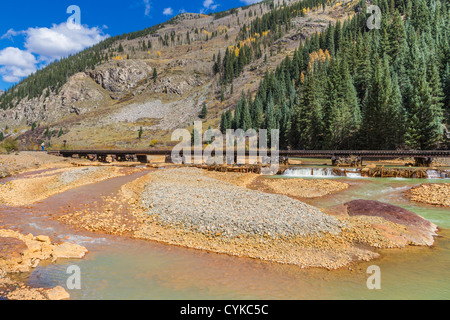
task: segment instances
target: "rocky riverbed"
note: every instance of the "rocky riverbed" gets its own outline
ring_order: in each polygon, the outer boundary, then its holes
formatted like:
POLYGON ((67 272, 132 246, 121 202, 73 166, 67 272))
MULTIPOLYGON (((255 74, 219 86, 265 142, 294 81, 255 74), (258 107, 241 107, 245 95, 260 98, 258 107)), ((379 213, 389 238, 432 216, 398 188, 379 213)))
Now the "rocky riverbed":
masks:
MULTIPOLYGON (((20 175, 1 186, 5 190, 0 195, 4 199, 17 199, 6 203, 10 206, 27 204, 76 187, 98 182, 132 172, 139 172, 136 176, 119 185, 120 191, 116 194, 101 198, 84 208, 73 210, 61 209, 60 213, 52 213, 52 219, 93 232, 98 232, 149 240, 206 251, 300 266, 305 268, 314 267, 336 269, 360 261, 368 261, 380 256, 379 248, 402 248, 408 246, 433 246, 437 227, 414 213, 395 206, 372 201, 361 200, 323 209, 302 203, 303 198, 318 197, 347 189, 350 185, 337 181, 269 178, 254 174, 208 172, 197 168, 174 168, 161 170, 141 168, 124 170, 116 167, 96 167, 62 168, 58 167, 20 175)), ((48 243, 49 239, 29 235, 25 238, 17 234, 4 244, 24 259, 29 244, 36 247, 36 242, 48 243)), ((47 297, 45 293, 33 291, 34 298, 47 297)), ((13 280, 9 279, 4 283, 5 287, 14 288, 13 280)), ((48 255, 51 259, 57 250, 53 248, 48 255)), ((30 259, 31 268, 40 261, 30 259)), ((42 252, 42 246, 36 252, 42 252)))
POLYGON ((50 289, 32 288, 10 277, 13 274, 28 272, 37 267, 41 261, 55 261, 58 259, 81 259, 86 255, 87 249, 79 245, 66 242, 57 244, 53 243, 48 236, 34 236, 31 234, 24 235, 16 231, 0 228, 0 297, 4 297, 10 300, 62 300, 69 299, 70 295, 61 287, 57 287, 50 289))
MULTIPOLYGON (((123 185, 117 197, 105 199, 103 206, 97 210, 86 210, 62 215, 58 220, 90 231, 121 235, 213 252, 296 265, 303 267, 317 267, 336 269, 358 261, 367 261, 380 256, 376 249, 383 248, 403 248, 410 245, 427 246, 433 245, 437 227, 414 213, 395 206, 364 200, 343 204, 323 211, 300 201, 291 195, 273 194, 266 190, 255 190, 262 182, 276 180, 263 178, 257 175, 216 173, 194 168, 177 168, 175 169, 157 170, 123 185)), ((333 187, 347 188, 345 184, 333 187)))
MULTIPOLYGON (((374 259, 380 255, 373 248, 400 248, 410 245, 433 245, 436 227, 410 211, 408 215, 416 217, 419 225, 424 224, 423 228, 400 219, 394 221, 392 217, 403 214, 402 209, 394 206, 388 207, 381 206, 380 215, 374 215, 367 210, 354 214, 354 206, 346 204, 335 210, 340 214, 329 215, 316 208, 286 196, 252 190, 213 178, 214 174, 191 168, 182 168, 154 172, 121 188, 123 197, 127 199, 137 223, 133 237, 159 241, 165 243, 238 256, 242 256, 288 264, 293 264, 303 267, 322 267, 330 269, 336 269, 356 261, 374 259)), ((363 201, 359 204, 365 207, 374 207, 373 203, 363 201)), ((248 184, 241 180, 238 184, 248 184)))
POLYGON ((423 184, 419 187, 413 188, 408 192, 409 198, 413 201, 427 204, 448 207, 450 207, 450 183, 444 184, 423 184))

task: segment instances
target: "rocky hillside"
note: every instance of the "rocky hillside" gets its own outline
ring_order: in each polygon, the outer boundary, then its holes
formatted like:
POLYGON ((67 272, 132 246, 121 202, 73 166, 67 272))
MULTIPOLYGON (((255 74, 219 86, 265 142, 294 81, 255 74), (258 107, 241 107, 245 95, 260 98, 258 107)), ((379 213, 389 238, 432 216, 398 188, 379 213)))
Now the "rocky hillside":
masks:
MULTIPOLYGON (((193 122, 199 119, 202 106, 206 104, 208 113, 204 122, 205 129, 210 126, 218 128, 222 112, 227 109, 233 109, 242 92, 255 93, 266 70, 274 70, 287 55, 291 55, 301 42, 315 33, 323 31, 330 23, 347 19, 354 11, 355 3, 350 1, 329 2, 326 7, 319 6, 306 9, 290 21, 290 26, 276 38, 271 36, 272 31, 265 34, 252 35, 243 42, 255 42, 254 37, 258 38, 262 52, 259 59, 253 59, 231 83, 224 85, 219 76, 212 72, 216 57, 223 56, 227 48, 235 50, 238 38, 252 21, 263 16, 282 5, 269 1, 213 15, 183 13, 150 32, 143 32, 109 41, 108 47, 102 50, 103 60, 93 68, 71 75, 59 90, 45 89, 40 96, 13 101, 13 107, 0 111, 0 129, 6 137, 20 139, 22 148, 35 149, 44 141, 52 148, 61 148, 64 140, 71 148, 131 148, 155 146, 162 147, 169 145, 172 131, 177 128, 192 128, 193 122), (137 138, 141 127, 143 132, 141 139, 137 138)), ((291 1, 290 6, 299 1, 291 1)))

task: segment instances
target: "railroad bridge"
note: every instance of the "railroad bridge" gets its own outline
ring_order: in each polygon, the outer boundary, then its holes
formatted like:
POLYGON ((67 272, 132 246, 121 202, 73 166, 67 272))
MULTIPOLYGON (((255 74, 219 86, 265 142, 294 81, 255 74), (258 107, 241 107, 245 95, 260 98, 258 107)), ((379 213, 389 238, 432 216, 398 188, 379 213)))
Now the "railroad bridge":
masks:
MULTIPOLYGON (((342 159, 346 159, 353 158, 360 166, 364 160, 378 160, 404 158, 415 158, 415 166, 430 166, 432 162, 435 158, 450 158, 450 150, 397 150, 393 151, 383 150, 293 150, 280 150, 278 153, 280 161, 290 158, 323 158, 332 160, 333 165, 337 165, 342 159)), ((50 151, 49 153, 65 157, 77 157, 106 162, 109 157, 112 161, 136 161, 147 162, 147 156, 166 156, 166 159, 170 159, 172 150, 163 149, 149 149, 147 150, 64 150, 50 151)), ((267 151, 267 156, 271 157, 271 151, 267 151)), ((250 153, 246 150, 246 157, 250 153)), ((237 157, 237 151, 234 156, 237 157)))

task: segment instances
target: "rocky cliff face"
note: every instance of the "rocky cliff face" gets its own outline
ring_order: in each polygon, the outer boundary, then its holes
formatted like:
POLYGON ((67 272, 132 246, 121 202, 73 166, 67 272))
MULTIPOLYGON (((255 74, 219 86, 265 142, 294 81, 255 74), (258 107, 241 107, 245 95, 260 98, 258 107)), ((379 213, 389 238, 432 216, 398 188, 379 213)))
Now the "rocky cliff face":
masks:
POLYGON ((0 127, 8 125, 9 127, 23 125, 31 126, 33 122, 53 123, 70 114, 82 114, 90 111, 105 103, 105 99, 109 99, 108 95, 99 87, 84 73, 78 73, 71 77, 63 87, 59 93, 51 93, 48 95, 44 94, 40 97, 29 100, 24 98, 14 109, 6 110, 0 110, 0 127), (82 102, 89 102, 84 104, 82 102))
POLYGON ((111 93, 111 98, 116 99, 131 89, 137 86, 140 81, 145 79, 152 74, 153 69, 144 62, 139 60, 123 60, 121 61, 110 61, 98 67, 94 70, 88 72, 88 75, 98 84, 103 88, 111 93))
POLYGON ((80 115, 87 113, 110 103, 111 99, 118 99, 137 86, 140 81, 145 79, 152 74, 152 68, 142 61, 126 61, 111 61, 85 73, 78 73, 71 77, 58 93, 43 94, 41 97, 29 100, 27 99, 22 100, 14 109, 6 110, 0 110, 0 127, 8 125, 8 127, 22 125, 31 126, 33 122, 40 123, 53 123, 72 114, 80 115))

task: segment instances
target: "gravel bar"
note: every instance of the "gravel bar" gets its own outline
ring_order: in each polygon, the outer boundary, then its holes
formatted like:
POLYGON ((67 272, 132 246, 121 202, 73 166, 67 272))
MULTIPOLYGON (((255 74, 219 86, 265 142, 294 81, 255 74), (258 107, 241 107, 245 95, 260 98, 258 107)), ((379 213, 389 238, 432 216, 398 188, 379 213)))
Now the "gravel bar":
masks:
POLYGON ((185 230, 233 238, 242 235, 253 235, 277 237, 306 236, 324 233, 337 234, 341 232, 342 223, 335 218, 327 215, 316 208, 283 195, 270 194, 251 190, 228 183, 204 176, 200 169, 190 168, 180 168, 178 169, 163 170, 152 174, 151 182, 144 189, 141 200, 147 214, 155 218, 158 223, 165 226, 174 226, 185 230))

